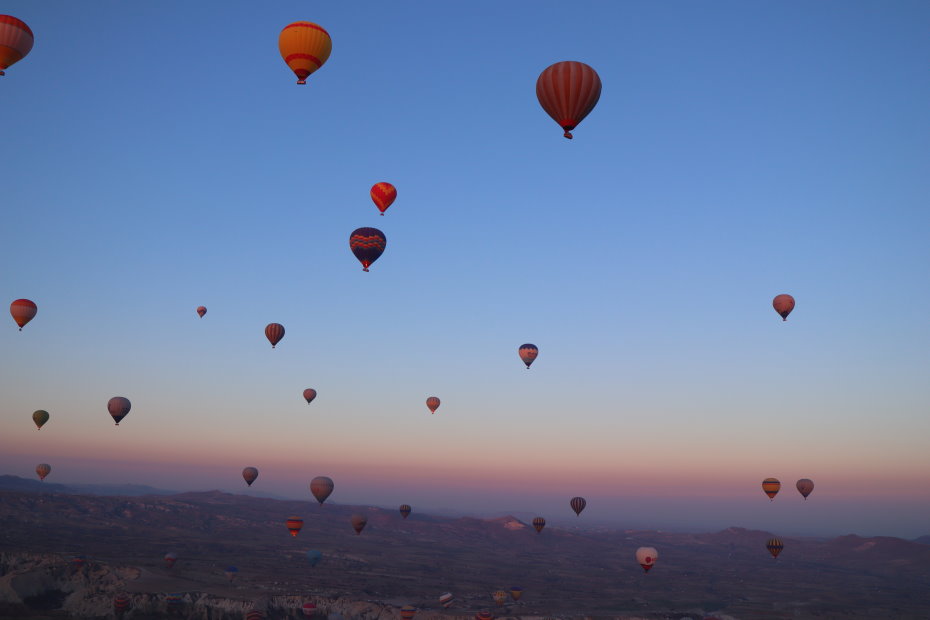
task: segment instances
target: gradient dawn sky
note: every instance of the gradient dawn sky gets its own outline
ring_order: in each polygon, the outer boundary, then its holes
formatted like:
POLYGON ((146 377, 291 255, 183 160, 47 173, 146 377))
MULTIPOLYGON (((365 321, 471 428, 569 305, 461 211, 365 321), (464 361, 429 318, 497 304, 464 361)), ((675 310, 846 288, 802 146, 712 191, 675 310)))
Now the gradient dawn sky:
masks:
POLYGON ((52 464, 48 482, 139 483, 175 490, 214 489, 310 499, 308 481, 319 474, 336 480, 332 501, 481 514, 522 512, 578 523, 567 502, 576 494, 589 500, 583 519, 626 527, 694 530, 735 525, 789 534, 930 535, 930 3, 922 1, 326 2, 84 2, 0 1, 0 11, 23 19, 35 33, 35 49, 1 78, 0 288, 4 302, 32 298, 40 311, 21 333, 9 317, 0 333, 0 472, 33 478, 37 462, 52 464), (604 84, 600 101, 569 142, 536 102, 535 82, 542 69, 562 59, 583 61, 597 70, 604 84), (301 87, 278 53, 278 32, 297 19, 317 22, 333 36, 333 56, 301 87), (349 233, 362 225, 379 227, 389 240, 384 254, 366 274, 348 249, 349 233), (382 218, 368 196, 374 182, 393 182, 399 198, 382 218), (128 396, 133 410, 117 429, 105 409, 111 396, 128 396), (779 293, 792 293, 798 306, 784 323, 770 304, 779 293), (281 322, 288 332, 274 351, 262 333, 267 323, 281 322), (516 353, 525 341, 539 345, 539 358, 528 372, 516 353), (769 503, 759 484, 770 475, 783 481, 782 493, 769 503), (48 409, 52 420, 39 432, 30 420, 34 409, 48 409), (817 484, 806 503, 793 487, 804 476, 817 484), (245 465, 262 471, 251 490, 240 478, 245 465), (424 405, 431 394, 443 400, 435 416, 424 405), (309 386, 320 394, 309 406, 300 395, 309 386))

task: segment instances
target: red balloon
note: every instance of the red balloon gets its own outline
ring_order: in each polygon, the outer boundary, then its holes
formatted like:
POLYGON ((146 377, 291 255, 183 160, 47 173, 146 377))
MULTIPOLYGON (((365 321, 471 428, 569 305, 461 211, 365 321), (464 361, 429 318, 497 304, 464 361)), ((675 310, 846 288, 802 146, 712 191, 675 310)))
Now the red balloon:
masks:
POLYGON ((207 308, 203 306, 199 306, 196 310, 197 314, 202 318, 206 314, 207 310, 207 308))
POLYGON ((565 131, 564 136, 569 139, 573 137, 570 132, 592 111, 599 99, 602 87, 600 79, 595 70, 584 63, 573 61, 563 61, 551 65, 540 74, 536 86, 537 97, 542 107, 565 131))
POLYGON ((392 184, 385 182, 380 182, 373 185, 370 191, 371 198, 383 216, 388 207, 394 202, 397 196, 397 190, 392 184))
POLYGON ((265 331, 266 337, 274 348, 277 343, 282 339, 285 333, 285 329, 281 324, 275 323, 271 323, 266 326, 265 331))
POLYGON ((791 313, 795 306, 795 300, 790 294, 778 294, 773 300, 773 306, 777 313, 786 321, 787 317, 791 313))
POLYGON ((34 318, 37 313, 37 307, 35 303, 27 299, 17 299, 10 304, 10 312, 20 331, 28 323, 34 318))
POLYGON ((303 396, 308 404, 312 402, 316 398, 317 394, 316 389, 308 388, 303 391, 303 396))

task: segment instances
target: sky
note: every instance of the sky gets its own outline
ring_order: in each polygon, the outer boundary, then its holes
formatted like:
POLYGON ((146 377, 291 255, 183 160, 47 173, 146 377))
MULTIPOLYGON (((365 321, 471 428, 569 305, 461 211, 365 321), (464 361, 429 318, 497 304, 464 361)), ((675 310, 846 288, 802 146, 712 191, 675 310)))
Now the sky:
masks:
POLYGON ((0 1, 0 11, 23 19, 35 32, 35 48, 0 79, 0 108, 3 114, 0 290, 3 298, 35 300, 39 315, 19 333, 11 318, 0 332, 0 472, 32 478, 36 462, 52 464, 49 482, 136 483, 176 490, 218 489, 309 499, 308 480, 322 474, 335 479, 332 501, 472 514, 539 513, 552 522, 570 518, 569 498, 586 496, 585 518, 622 527, 695 530, 743 526, 788 534, 924 536, 930 505, 930 276, 930 123, 930 5, 922 1, 724 2, 277 2, 265 7, 242 1, 133 3, 0 1), (542 69, 566 59, 595 67, 603 84, 601 100, 568 141, 535 99, 535 82, 542 69), (300 19, 321 24, 333 37, 333 55, 299 87, 275 44, 282 27, 300 19), (349 233, 360 226, 378 226, 388 238, 384 255, 365 274, 347 246, 349 233), (368 193, 379 180, 394 183, 399 197, 381 218, 368 193), (105 408, 112 396, 129 397, 133 410, 116 429, 105 408), (770 304, 779 293, 793 294, 798 306, 784 323, 770 304), (526 341, 539 346, 539 358, 528 371, 516 353, 526 341), (285 325, 286 336, 274 350, 263 335, 271 321, 285 325), (764 497, 760 480, 773 476, 784 484, 774 503, 764 497), (806 503, 792 487, 804 476, 817 484, 806 503), (38 432, 30 419, 34 409, 48 409, 52 419, 38 432), (262 472, 251 489, 240 478, 245 465, 262 472), (433 394, 443 402, 433 416, 424 403, 433 394), (300 395, 309 386, 319 393, 309 406, 300 395))

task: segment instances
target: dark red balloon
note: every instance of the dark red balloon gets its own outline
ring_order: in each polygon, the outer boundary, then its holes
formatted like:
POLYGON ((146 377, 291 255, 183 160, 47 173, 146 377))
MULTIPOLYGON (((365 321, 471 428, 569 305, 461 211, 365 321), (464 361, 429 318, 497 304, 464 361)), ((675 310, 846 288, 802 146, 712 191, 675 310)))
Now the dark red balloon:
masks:
POLYGON ((597 72, 586 64, 574 61, 563 61, 551 65, 541 73, 537 81, 536 91, 539 102, 543 108, 565 131, 564 136, 569 139, 573 137, 570 132, 591 112, 599 100, 602 85, 597 72))
POLYGON ((350 249, 363 266, 363 271, 368 272, 368 267, 380 257, 384 251, 386 246, 386 238, 382 231, 375 228, 363 227, 355 230, 350 236, 350 249))
POLYGON ((285 329, 281 324, 275 323, 271 323, 266 326, 265 331, 266 337, 274 348, 277 343, 282 339, 285 333, 285 329))

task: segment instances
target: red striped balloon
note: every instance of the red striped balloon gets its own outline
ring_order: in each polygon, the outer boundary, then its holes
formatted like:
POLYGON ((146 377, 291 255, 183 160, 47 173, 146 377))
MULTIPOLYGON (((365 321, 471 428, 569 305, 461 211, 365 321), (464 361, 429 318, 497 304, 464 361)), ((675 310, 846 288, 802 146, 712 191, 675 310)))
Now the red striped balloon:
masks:
POLYGON ((586 506, 586 500, 582 497, 575 497, 570 500, 571 507, 578 517, 580 515, 581 511, 583 511, 586 506))
POLYGON ((271 323, 266 326, 265 331, 266 338, 268 339, 272 346, 272 348, 275 348, 276 344, 280 342, 286 332, 282 324, 275 323, 271 323))
POLYGON ((302 529, 304 521, 298 517, 291 517, 286 520, 286 526, 292 537, 296 537, 299 531, 302 529))
POLYGON ((437 410, 440 405, 440 398, 432 396, 426 400, 426 404, 429 410, 433 413, 437 410))
POLYGON ((404 605, 400 610, 400 615, 403 620, 411 620, 416 614, 417 608, 413 606, 409 605, 404 605))
POLYGON ((0 15, 0 76, 6 75, 3 71, 26 56, 32 49, 34 42, 34 36, 29 26, 19 19, 9 15, 0 15))
POLYGON ((397 196, 397 189, 390 183, 384 182, 374 183, 370 191, 371 198, 383 216, 388 207, 394 202, 397 196))
POLYGON ((564 137, 569 139, 573 137, 570 132, 592 111, 599 99, 601 92, 601 81, 595 70, 586 64, 574 61, 563 61, 551 65, 540 74, 536 86, 537 97, 542 107, 564 130, 564 137))
POLYGON ((33 319, 37 313, 37 307, 35 303, 27 299, 17 299, 12 302, 10 306, 10 311, 11 315, 21 331, 23 327, 33 319))
POLYGON ((199 306, 196 310, 197 314, 202 318, 206 314, 207 310, 207 308, 203 306, 199 306))
POLYGON ((365 227, 354 230, 350 236, 350 249, 363 266, 363 271, 368 272, 368 267, 380 257, 386 247, 386 238, 382 231, 375 228, 365 227))

